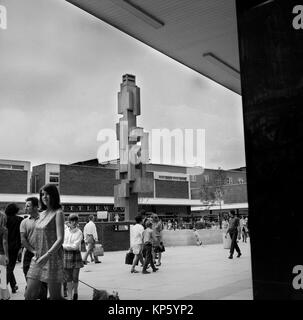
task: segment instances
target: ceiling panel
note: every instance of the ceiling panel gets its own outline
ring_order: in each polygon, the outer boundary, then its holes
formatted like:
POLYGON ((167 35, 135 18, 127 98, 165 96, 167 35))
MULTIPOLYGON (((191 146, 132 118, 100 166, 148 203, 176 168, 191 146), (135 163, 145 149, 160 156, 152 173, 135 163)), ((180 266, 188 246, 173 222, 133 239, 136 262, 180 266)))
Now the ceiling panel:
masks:
POLYGON ((240 84, 239 61, 235 0, 229 0, 134 0, 66 0, 69 2, 90 13, 113 26, 148 45, 235 92, 240 94, 241 90, 240 84), (208 59, 202 55, 210 52, 216 59, 208 59))

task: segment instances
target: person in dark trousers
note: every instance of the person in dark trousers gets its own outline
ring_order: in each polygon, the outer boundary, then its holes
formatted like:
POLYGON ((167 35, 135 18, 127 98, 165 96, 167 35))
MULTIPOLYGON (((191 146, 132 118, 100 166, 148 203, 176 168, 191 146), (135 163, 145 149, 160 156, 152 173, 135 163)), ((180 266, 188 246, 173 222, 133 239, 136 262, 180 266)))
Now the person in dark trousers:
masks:
POLYGON ((143 232, 143 242, 144 244, 143 251, 145 251, 145 259, 142 272, 144 274, 148 274, 151 272, 147 271, 148 264, 149 265, 150 264, 154 273, 155 272, 159 269, 157 268, 156 268, 154 264, 152 255, 153 237, 152 223, 151 221, 147 221, 146 224, 146 228, 143 232))
POLYGON ((20 228, 21 221, 23 220, 22 217, 16 216, 19 211, 19 207, 14 203, 9 203, 5 210, 5 213, 7 217, 8 243, 8 248, 9 262, 7 266, 7 282, 11 287, 12 293, 16 293, 18 288, 14 274, 14 270, 18 256, 19 251, 21 247, 20 228))
POLYGON ((239 223, 239 219, 236 215, 234 210, 232 210, 231 209, 230 214, 229 226, 225 237, 227 237, 228 232, 231 238, 231 243, 229 259, 232 259, 233 257, 234 250, 236 250, 238 254, 237 256, 238 258, 241 256, 241 252, 239 247, 237 243, 238 233, 239 223))

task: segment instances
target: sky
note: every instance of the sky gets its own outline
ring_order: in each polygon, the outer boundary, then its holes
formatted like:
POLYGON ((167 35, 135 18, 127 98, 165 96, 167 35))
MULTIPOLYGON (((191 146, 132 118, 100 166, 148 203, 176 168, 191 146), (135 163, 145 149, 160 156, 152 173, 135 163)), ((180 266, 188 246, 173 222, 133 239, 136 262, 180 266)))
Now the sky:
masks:
MULTIPOLYGON (((0 159, 31 161, 31 166, 46 163, 55 163, 66 164, 96 158, 101 142, 96 140, 101 129, 114 129, 120 117, 117 112, 117 93, 120 89, 123 74, 128 73, 136 76, 136 83, 141 89, 141 114, 137 119, 137 125, 151 133, 153 129, 205 129, 205 167, 210 168, 219 168, 228 169, 245 166, 244 134, 241 96, 221 86, 198 73, 112 27, 65 1, 59 0, 0 0, 0 4, 7 8, 7 30, 0 29, 0 159)), ((159 162, 155 152, 151 157, 151 162, 159 162)))

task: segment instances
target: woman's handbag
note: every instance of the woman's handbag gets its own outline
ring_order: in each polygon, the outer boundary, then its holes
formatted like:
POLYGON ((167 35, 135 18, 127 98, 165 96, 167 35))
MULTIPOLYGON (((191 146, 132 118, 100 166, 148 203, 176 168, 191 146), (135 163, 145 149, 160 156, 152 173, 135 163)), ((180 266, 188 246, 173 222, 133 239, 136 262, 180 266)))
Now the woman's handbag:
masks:
POLYGON ((95 244, 94 251, 94 255, 97 256, 104 256, 104 250, 102 245, 100 244, 95 244))
POLYGON ((223 237, 223 243, 224 249, 230 249, 231 245, 231 242, 232 240, 229 233, 225 236, 224 234, 223 237))
POLYGON ((159 248, 159 252, 162 252, 160 253, 165 252, 165 248, 163 242, 160 242, 159 248))
POLYGON ((134 253, 130 251, 126 253, 125 260, 125 264, 132 265, 134 257, 134 253))

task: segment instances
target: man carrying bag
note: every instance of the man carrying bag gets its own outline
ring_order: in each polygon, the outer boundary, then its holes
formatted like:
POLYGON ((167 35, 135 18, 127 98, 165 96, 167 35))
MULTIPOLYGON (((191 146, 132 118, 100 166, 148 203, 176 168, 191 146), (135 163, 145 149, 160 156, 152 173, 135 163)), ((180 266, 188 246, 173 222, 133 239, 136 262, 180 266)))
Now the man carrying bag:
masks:
POLYGON ((102 263, 99 260, 97 255, 95 255, 94 251, 95 245, 98 240, 98 236, 96 226, 94 222, 94 216, 90 214, 89 218, 89 222, 84 226, 83 235, 84 233, 84 239, 86 246, 86 252, 83 258, 83 262, 86 266, 87 262, 87 258, 89 254, 93 254, 95 263, 102 263))

